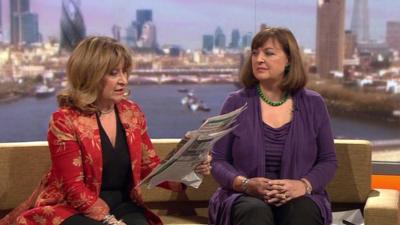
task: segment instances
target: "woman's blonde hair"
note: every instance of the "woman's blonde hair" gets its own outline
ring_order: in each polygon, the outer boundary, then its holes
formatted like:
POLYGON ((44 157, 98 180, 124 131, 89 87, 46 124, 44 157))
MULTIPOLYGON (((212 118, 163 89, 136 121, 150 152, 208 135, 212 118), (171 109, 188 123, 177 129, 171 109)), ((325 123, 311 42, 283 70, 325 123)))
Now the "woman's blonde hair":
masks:
MULTIPOLYGON (((296 40, 294 36, 290 30, 286 28, 278 27, 269 27, 262 30, 253 38, 251 46, 251 50, 257 49, 261 47, 269 40, 271 40, 280 44, 288 59, 289 66, 285 70, 285 74, 283 79, 280 84, 281 90, 291 94, 294 93, 305 86, 307 82, 307 77, 306 73, 299 48, 296 40)), ((251 54, 246 60, 240 72, 240 80, 243 85, 248 88, 255 87, 259 82, 255 77, 253 72, 251 58, 251 54)))
POLYGON ((58 94, 57 98, 59 106, 68 106, 76 108, 85 113, 93 113, 97 111, 95 103, 101 93, 103 88, 102 79, 105 75, 109 73, 123 62, 123 69, 129 74, 132 67, 132 59, 130 50, 116 40, 109 37, 98 36, 88 37, 81 41, 73 51, 67 63, 66 72, 68 86, 58 94))

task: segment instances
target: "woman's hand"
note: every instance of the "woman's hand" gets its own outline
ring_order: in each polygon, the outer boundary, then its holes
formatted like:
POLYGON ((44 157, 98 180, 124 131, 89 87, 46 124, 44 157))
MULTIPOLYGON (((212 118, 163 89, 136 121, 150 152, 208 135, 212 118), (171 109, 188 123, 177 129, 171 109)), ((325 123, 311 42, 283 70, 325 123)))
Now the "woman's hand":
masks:
POLYGON ((264 197, 269 189, 269 183, 270 179, 262 177, 247 178, 243 176, 238 176, 234 178, 232 189, 238 192, 243 192, 249 195, 257 198, 264 199, 264 197))
MULTIPOLYGON (((242 181, 241 179, 240 183, 236 189, 237 190, 242 191, 249 195, 262 199, 265 195, 269 188, 269 179, 262 177, 249 178, 245 189, 244 191, 242 185, 242 181)), ((237 178, 240 179, 240 176, 237 178)))
POLYGON ((114 225, 126 225, 128 224, 124 223, 122 219, 121 220, 115 219, 117 218, 113 215, 106 215, 106 216, 102 221, 103 224, 114 225))
POLYGON ((90 218, 98 221, 102 221, 105 217, 105 216, 109 214, 109 208, 107 204, 100 198, 98 198, 95 203, 84 212, 84 215, 90 218))
POLYGON ((271 180, 268 182, 270 186, 269 190, 267 191, 265 197, 264 195, 264 200, 268 203, 273 204, 277 206, 284 204, 292 199, 302 196, 306 194, 306 188, 303 182, 299 180, 292 180, 285 179, 281 180, 271 180))
POLYGON ((196 166, 194 169, 195 172, 202 175, 209 175, 211 170, 211 164, 210 166, 211 161, 211 157, 212 156, 208 155, 207 156, 206 160, 205 160, 196 166))

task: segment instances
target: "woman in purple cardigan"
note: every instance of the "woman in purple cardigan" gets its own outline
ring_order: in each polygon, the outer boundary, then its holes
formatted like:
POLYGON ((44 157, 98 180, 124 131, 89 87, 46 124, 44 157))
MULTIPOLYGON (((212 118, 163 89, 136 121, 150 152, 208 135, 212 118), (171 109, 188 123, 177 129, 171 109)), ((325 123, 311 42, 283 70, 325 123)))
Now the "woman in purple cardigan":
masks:
POLYGON ((251 55, 241 72, 241 80, 245 88, 230 94, 225 101, 221 114, 237 109, 247 103, 247 108, 237 119, 238 126, 233 132, 217 142, 212 152, 212 174, 221 185, 210 201, 209 211, 210 225, 253 225, 326 225, 331 223, 331 207, 325 188, 334 175, 337 167, 337 162, 329 116, 323 99, 318 93, 304 88, 307 79, 298 45, 292 33, 286 28, 268 28, 261 31, 254 37, 251 47, 251 55))

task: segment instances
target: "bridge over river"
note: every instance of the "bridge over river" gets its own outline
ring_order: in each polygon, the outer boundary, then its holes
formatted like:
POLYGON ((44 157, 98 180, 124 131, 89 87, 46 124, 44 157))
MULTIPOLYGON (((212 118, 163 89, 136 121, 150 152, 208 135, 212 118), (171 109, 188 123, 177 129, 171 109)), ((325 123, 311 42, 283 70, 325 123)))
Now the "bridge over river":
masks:
POLYGON ((130 83, 136 84, 157 83, 155 84, 174 83, 218 83, 237 82, 238 78, 239 68, 186 68, 184 69, 178 68, 176 69, 136 69, 132 71, 129 79, 130 83))

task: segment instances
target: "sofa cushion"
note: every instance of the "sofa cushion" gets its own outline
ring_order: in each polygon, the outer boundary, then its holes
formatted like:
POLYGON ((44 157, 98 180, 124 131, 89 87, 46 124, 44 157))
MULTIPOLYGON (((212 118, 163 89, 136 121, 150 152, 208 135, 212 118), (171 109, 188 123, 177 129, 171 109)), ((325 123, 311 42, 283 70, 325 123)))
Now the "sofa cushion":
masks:
POLYGON ((400 192, 397 190, 377 189, 371 192, 364 209, 365 220, 365 224, 372 225, 400 225, 400 192))
POLYGON ((29 197, 33 191, 39 184, 40 180, 49 169, 51 164, 48 147, 46 142, 28 142, 22 143, 0 143, 0 210, 14 208, 29 197))
POLYGON ((345 203, 365 203, 371 190, 371 176, 372 172, 371 159, 371 147, 370 142, 361 140, 335 140, 335 145, 338 162, 338 168, 335 176, 333 180, 327 187, 327 191, 332 202, 345 203))

